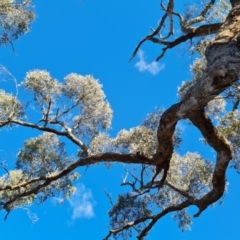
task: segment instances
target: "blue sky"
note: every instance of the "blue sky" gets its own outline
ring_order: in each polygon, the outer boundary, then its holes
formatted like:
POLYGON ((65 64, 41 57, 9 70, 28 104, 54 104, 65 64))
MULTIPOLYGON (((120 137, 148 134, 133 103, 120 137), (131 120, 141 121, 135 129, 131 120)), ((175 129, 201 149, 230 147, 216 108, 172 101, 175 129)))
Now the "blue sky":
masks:
MULTIPOLYGON (((157 63, 153 61, 161 53, 161 46, 146 43, 142 48, 137 57, 129 63, 128 61, 136 45, 144 36, 150 32, 150 27, 155 27, 161 15, 158 0, 149 1, 83 0, 59 1, 51 0, 45 1, 35 0, 35 6, 37 17, 32 26, 31 32, 24 36, 14 43, 16 53, 13 53, 10 47, 0 48, 0 63, 7 68, 18 81, 22 81, 27 71, 35 69, 46 69, 53 76, 61 81, 67 74, 74 72, 84 75, 91 74, 101 82, 107 97, 114 111, 114 115, 111 132, 113 136, 122 128, 128 129, 137 125, 157 106, 167 108, 178 101, 177 94, 177 88, 183 80, 190 79, 189 65, 192 59, 188 55, 186 51, 186 45, 178 47, 166 54, 165 58, 157 63)), ((0 214, 1 239, 37 240, 44 239, 75 240, 79 239, 84 240, 102 239, 108 232, 108 217, 107 212, 110 206, 109 202, 103 190, 104 188, 115 197, 117 193, 125 190, 120 187, 121 179, 123 172, 121 167, 116 165, 109 170, 100 165, 90 167, 84 175, 85 168, 78 171, 83 175, 77 183, 77 193, 69 200, 60 205, 55 198, 40 206, 34 206, 30 208, 32 214, 36 214, 39 220, 34 224, 29 218, 27 209, 20 209, 10 213, 7 221, 3 221, 5 213, 0 214)), ((172 220, 170 215, 160 221, 149 235, 149 240, 168 238, 172 240, 183 239, 239 239, 240 210, 238 206, 239 190, 239 176, 232 170, 228 170, 228 177, 230 184, 228 193, 222 206, 217 205, 207 210, 197 219, 193 219, 192 230, 184 233, 177 227, 177 223, 172 220)), ((11 131, 5 130, 1 132, 0 145, 0 154, 2 158, 8 153, 10 166, 23 141, 29 137, 41 134, 36 131, 21 130, 17 128, 11 131)), ((214 152, 199 142, 200 135, 198 131, 182 122, 181 126, 183 130, 184 143, 180 152, 196 151, 210 159, 214 159, 214 152)), ((0 82, 2 88, 14 93, 14 82, 0 82)), ((179 10, 183 10, 183 1, 176 4, 179 10)))

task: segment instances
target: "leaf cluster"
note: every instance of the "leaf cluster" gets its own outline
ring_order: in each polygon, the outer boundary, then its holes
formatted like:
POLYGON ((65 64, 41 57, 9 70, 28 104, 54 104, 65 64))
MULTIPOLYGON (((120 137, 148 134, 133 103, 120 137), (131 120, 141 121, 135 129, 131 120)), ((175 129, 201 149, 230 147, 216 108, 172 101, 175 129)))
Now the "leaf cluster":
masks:
POLYGON ((18 39, 19 37, 20 36, 29 31, 29 29, 31 22, 35 19, 34 8, 33 4, 31 0, 1 0, 0 5, 0 45, 3 45, 12 44, 13 41, 18 39))

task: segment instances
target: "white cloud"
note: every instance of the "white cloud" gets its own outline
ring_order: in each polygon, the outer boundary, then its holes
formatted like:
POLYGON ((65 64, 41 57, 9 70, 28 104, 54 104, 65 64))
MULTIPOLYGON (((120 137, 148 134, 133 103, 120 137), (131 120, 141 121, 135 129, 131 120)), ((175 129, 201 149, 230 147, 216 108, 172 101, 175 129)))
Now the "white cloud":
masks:
POLYGON ((144 52, 140 49, 138 52, 139 61, 135 64, 135 68, 136 66, 140 72, 148 71, 149 72, 154 75, 158 74, 160 71, 164 69, 165 65, 163 64, 157 63, 159 62, 154 61, 150 63, 148 63, 146 62, 144 52))
POLYGON ((69 202, 72 208, 72 214, 71 218, 73 221, 79 218, 90 218, 94 217, 94 216, 93 204, 94 206, 93 197, 91 190, 86 188, 83 184, 79 184, 76 191, 71 197, 69 200, 69 202))

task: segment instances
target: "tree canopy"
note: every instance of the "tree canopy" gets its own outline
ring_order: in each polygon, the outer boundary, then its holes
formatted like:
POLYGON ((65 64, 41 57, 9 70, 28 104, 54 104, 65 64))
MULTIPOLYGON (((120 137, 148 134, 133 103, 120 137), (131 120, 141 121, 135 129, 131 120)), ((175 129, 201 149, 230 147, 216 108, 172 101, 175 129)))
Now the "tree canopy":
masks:
MULTIPOLYGON (((203 211, 216 202, 221 201, 227 187, 226 171, 230 166, 240 173, 239 156, 239 135, 240 131, 239 116, 239 109, 240 96, 239 92, 240 60, 240 0, 231 1, 221 0, 204 1, 200 4, 196 3, 187 6, 184 13, 177 12, 174 7, 175 0, 161 1, 160 7, 163 14, 155 29, 151 28, 151 32, 141 40, 133 51, 131 61, 140 50, 141 46, 147 42, 160 45, 162 49, 156 57, 156 61, 162 59, 168 50, 186 42, 190 45, 189 54, 195 57, 191 67, 192 77, 191 81, 183 82, 178 91, 179 101, 166 110, 157 107, 154 112, 148 114, 142 124, 128 130, 123 129, 114 137, 109 134, 113 112, 99 81, 92 76, 70 73, 62 80, 55 79, 47 70, 29 70, 21 83, 16 83, 16 88, 24 88, 29 94, 31 101, 27 103, 15 95, 3 89, 0 90, 0 127, 11 130, 17 126, 22 128, 39 130, 39 136, 31 138, 22 143, 22 147, 17 155, 14 170, 1 165, 7 172, 0 177, 0 209, 6 212, 5 220, 9 213, 17 208, 34 204, 40 204, 52 197, 65 199, 70 197, 74 191, 74 181, 80 177, 77 169, 103 163, 109 169, 113 163, 124 164, 127 176, 120 185, 128 187, 129 191, 119 195, 117 201, 113 202, 109 194, 107 194, 112 205, 109 214, 111 228, 104 239, 129 239, 135 231, 138 239, 144 239, 156 223, 170 212, 179 223, 179 227, 183 230, 189 229, 192 217, 199 217, 203 211), (217 158, 210 161, 201 156, 201 153, 189 152, 182 156, 178 150, 181 145, 181 129, 177 129, 177 123, 182 119, 186 119, 202 133, 203 141, 215 150, 217 158), (65 145, 67 140, 77 147, 77 155, 69 154, 65 145), (189 206, 196 206, 199 210, 192 216, 188 212, 189 206), (33 110, 37 112, 38 116, 31 114, 33 110), (129 166, 135 165, 135 171, 129 166)), ((32 1, 23 1, 6 0, 0 3, 0 45, 14 45, 13 41, 28 31, 31 23, 34 19, 34 9, 32 1)))

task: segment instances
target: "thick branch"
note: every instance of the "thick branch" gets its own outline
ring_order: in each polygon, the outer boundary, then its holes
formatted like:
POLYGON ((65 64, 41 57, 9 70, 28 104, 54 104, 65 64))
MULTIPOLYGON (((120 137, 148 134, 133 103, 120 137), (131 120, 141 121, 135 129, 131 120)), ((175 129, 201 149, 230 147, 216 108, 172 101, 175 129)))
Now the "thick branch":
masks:
MULTIPOLYGON (((240 49, 232 42, 232 49, 230 44, 225 44, 217 47, 217 48, 213 46, 213 53, 209 56, 207 68, 203 75, 202 80, 196 83, 186 94, 183 100, 177 104, 174 105, 164 112, 161 118, 158 130, 158 134, 159 148, 157 153, 155 157, 158 164, 160 164, 167 160, 171 159, 171 154, 173 147, 173 136, 177 122, 181 119, 187 118, 192 116, 199 110, 204 108, 207 104, 211 100, 218 95, 228 87, 234 82, 237 81, 240 75, 240 49), (233 54, 234 51, 235 57, 233 54)), ((209 50, 208 50, 210 55, 210 48, 209 50)))
POLYGON ((18 198, 30 195, 38 190, 38 191, 42 188, 48 185, 52 182, 57 180, 65 176, 70 173, 74 170, 79 167, 87 166, 98 163, 107 162, 120 162, 130 164, 140 164, 144 163, 149 165, 153 165, 153 162, 151 158, 146 157, 142 155, 123 154, 111 153, 103 153, 105 154, 101 154, 93 156, 88 157, 84 159, 81 159, 75 162, 65 169, 60 172, 53 174, 49 176, 35 178, 20 184, 13 186, 7 186, 0 188, 0 191, 7 190, 15 190, 30 185, 35 182, 40 182, 44 181, 43 183, 38 186, 38 187, 26 192, 22 195, 18 195, 16 199, 14 199, 14 201, 18 198))
POLYGON ((232 158, 232 153, 231 148, 228 142, 225 138, 214 126, 211 121, 206 115, 202 109, 189 118, 193 123, 201 132, 207 141, 209 145, 215 149, 217 153, 217 159, 212 179, 212 183, 213 187, 212 190, 201 199, 196 201, 196 204, 199 208, 199 213, 194 216, 197 216, 205 209, 210 205, 222 197, 224 193, 225 188, 226 176, 226 172, 229 162, 232 158))
POLYGON ((230 0, 230 2, 232 6, 233 7, 234 7, 240 4, 240 1, 238 0, 230 0))

